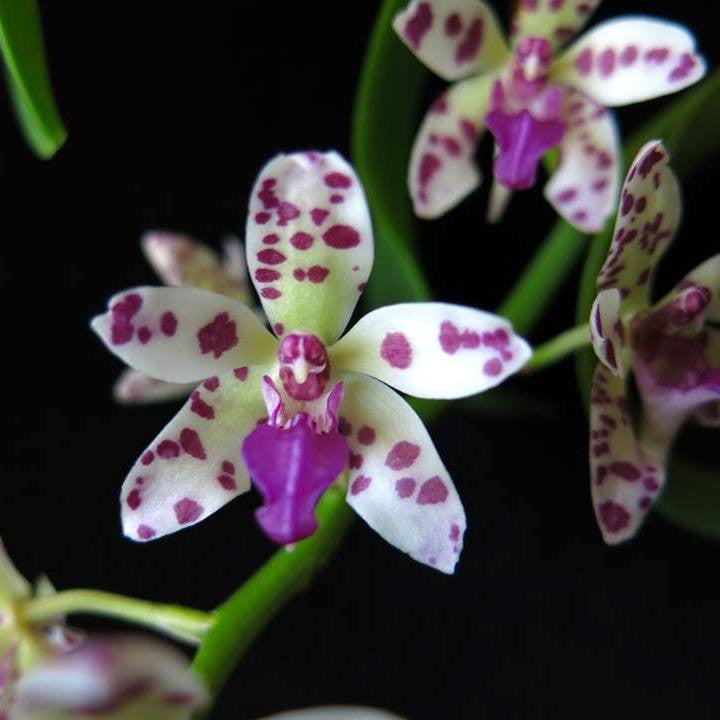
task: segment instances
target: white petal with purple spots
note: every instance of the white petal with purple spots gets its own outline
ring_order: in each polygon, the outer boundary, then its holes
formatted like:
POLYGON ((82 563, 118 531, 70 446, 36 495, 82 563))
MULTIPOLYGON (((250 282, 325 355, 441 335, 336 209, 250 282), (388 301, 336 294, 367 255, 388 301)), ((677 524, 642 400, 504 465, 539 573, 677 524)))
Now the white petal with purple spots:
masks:
POLYGON ((368 524, 388 542, 417 560, 447 573, 453 572, 461 550, 466 523, 463 508, 454 486, 421 420, 400 396, 376 380, 354 373, 342 373, 345 384, 345 398, 341 410, 340 431, 345 434, 351 449, 349 481, 347 498, 349 503, 368 524))
POLYGON ((246 233, 248 268, 267 315, 277 335, 281 336, 286 331, 306 331, 314 333, 327 343, 333 341, 341 334, 365 286, 372 266, 374 249, 371 222, 363 189, 353 168, 337 153, 307 152, 277 156, 262 169, 252 191, 246 233))
POLYGON ((591 494, 596 518, 606 544, 614 544, 629 539, 637 532, 650 507, 658 498, 665 480, 665 472, 662 459, 650 453, 637 439, 627 408, 625 379, 612 375, 604 366, 598 365, 594 374, 591 396, 590 431, 591 494))
POLYGON ((484 119, 490 105, 491 88, 494 81, 493 76, 484 76, 457 83, 441 95, 428 112, 415 139, 409 167, 408 182, 416 214, 424 218, 435 218, 453 207, 480 184, 481 176, 475 162, 475 150, 484 130, 484 119))
POLYGON ((375 377, 411 395, 430 398, 457 398, 484 391, 495 386, 523 367, 531 355, 531 350, 525 341, 514 333, 509 322, 498 316, 477 309, 442 303, 407 303, 383 307, 364 316, 330 351, 331 363, 339 370, 351 370, 375 377))
POLYGON ((560 47, 569 41, 586 24, 596 7, 600 4, 600 0, 517 0, 517 10, 512 21, 511 33, 514 47, 518 45, 527 38, 545 37, 554 48, 560 47))
POLYGON ((618 288, 622 299, 621 313, 623 317, 649 304, 649 289, 654 268, 673 238, 679 222, 681 211, 681 201, 678 183, 668 164, 669 160, 667 152, 660 141, 650 141, 641 148, 627 175, 620 199, 620 204, 612 240, 607 257, 598 277, 597 284, 598 289, 618 288))
POLYGON ((555 62, 552 75, 552 80, 578 89, 596 102, 606 106, 618 106, 650 99, 678 91, 700 80, 706 72, 705 60, 696 53, 694 37, 683 26, 663 20, 643 17, 629 17, 606 21, 598 25, 586 33, 555 62))
POLYGON ((193 392, 185 405, 141 455, 126 478, 121 494, 123 528, 126 535, 135 540, 145 541, 159 537, 200 521, 249 488, 250 483, 241 454, 241 446, 244 439, 255 427, 258 421, 267 415, 260 386, 261 377, 269 370, 263 366, 252 368, 242 367, 208 379, 193 392))
POLYGON ((560 144, 560 164, 544 188, 545 196, 559 214, 571 224, 584 232, 595 233, 603 229, 605 222, 615 209, 620 179, 620 143, 616 122, 611 112, 594 103, 579 92, 568 91, 564 99, 563 119, 567 127, 566 133, 560 144))
POLYGON ((412 0, 405 9, 394 18, 393 27, 404 43, 427 67, 446 80, 457 80, 473 74, 500 69, 509 59, 510 53, 495 15, 491 7, 481 0, 412 0))
POLYGON ((110 300, 108 312, 93 319, 92 327, 110 350, 132 367, 156 378, 179 383, 198 381, 236 367, 268 363, 273 359, 277 349, 276 341, 247 306, 233 299, 201 289, 139 287, 119 293, 110 300))

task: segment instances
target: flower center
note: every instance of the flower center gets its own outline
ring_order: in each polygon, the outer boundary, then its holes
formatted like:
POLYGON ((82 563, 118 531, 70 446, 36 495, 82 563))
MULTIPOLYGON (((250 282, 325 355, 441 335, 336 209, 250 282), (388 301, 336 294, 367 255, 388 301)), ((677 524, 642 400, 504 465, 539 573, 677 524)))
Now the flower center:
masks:
POLYGON ((524 40, 518 48, 511 64, 508 90, 516 101, 529 102, 536 98, 544 88, 549 77, 552 61, 552 51, 549 42, 546 38, 530 37, 524 40))
POLYGON ((318 399, 323 393, 330 377, 330 365, 327 351, 324 345, 315 335, 293 333, 286 336, 280 345, 278 353, 280 365, 279 376, 284 389, 291 398, 300 401, 310 401, 318 399))

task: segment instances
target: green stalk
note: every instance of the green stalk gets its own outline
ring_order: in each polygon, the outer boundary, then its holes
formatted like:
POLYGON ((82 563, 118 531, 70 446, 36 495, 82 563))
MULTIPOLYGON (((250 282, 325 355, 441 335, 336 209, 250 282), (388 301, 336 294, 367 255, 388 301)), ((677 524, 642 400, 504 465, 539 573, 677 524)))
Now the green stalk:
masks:
POLYGON ((288 546, 276 552, 265 565, 246 582, 216 611, 214 624, 201 644, 193 665, 214 696, 219 692, 232 670, 241 659, 251 644, 264 628, 293 596, 305 589, 319 569, 329 561, 349 526, 353 515, 346 501, 344 487, 334 486, 325 493, 317 509, 319 527, 311 537, 298 543, 292 548, 288 546))
POLYGON ((522 372, 530 373, 558 362, 570 354, 590 344, 590 331, 587 323, 586 323, 567 330, 536 348, 531 359, 525 367, 522 372))
POLYGON ((181 640, 196 644, 200 642, 213 623, 213 614, 177 605, 163 604, 141 600, 103 591, 83 589, 76 589, 58 592, 44 597, 37 597, 22 602, 20 609, 22 620, 27 623, 39 623, 51 621, 60 616, 77 613, 101 615, 143 625, 181 640))

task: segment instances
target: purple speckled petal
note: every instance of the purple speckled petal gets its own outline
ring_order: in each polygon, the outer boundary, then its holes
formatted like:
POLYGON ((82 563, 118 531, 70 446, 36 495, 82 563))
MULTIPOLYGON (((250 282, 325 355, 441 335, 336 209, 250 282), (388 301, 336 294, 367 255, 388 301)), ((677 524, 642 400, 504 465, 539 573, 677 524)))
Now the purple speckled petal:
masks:
POLYGON ((591 471, 591 494, 597 522, 606 543, 615 544, 630 538, 637 532, 649 509, 659 496, 665 481, 664 449, 648 445, 638 439, 627 411, 626 384, 625 379, 612 375, 603 365, 598 365, 593 378, 591 401, 589 450, 591 471))
POLYGON ((609 20, 594 27, 577 40, 554 64, 552 75, 553 81, 575 88, 604 106, 618 106, 650 99, 678 91, 700 80, 706 72, 705 60, 697 54, 693 35, 681 25, 649 17, 628 17, 609 20))
POLYGON ((316 432, 309 414, 301 413, 294 418, 288 427, 275 426, 265 423, 259 424, 243 443, 242 453, 252 480, 264 497, 265 503, 256 513, 257 520, 269 537, 281 544, 293 543, 311 535, 318 528, 314 510, 322 494, 348 466, 348 442, 337 430, 327 433, 316 432))
POLYGON ((583 232, 598 233, 616 207, 620 178, 620 166, 621 148, 618 130, 613 113, 598 105, 580 93, 569 89, 564 96, 563 117, 567 125, 567 131, 559 147, 560 163, 545 187, 544 192, 546 198, 563 218, 583 232))
POLYGON ((514 48, 519 46, 524 39, 541 37, 546 38, 555 49, 567 43, 586 24, 595 8, 600 4, 600 0, 521 0, 515 4, 517 8, 511 23, 511 33, 514 48))
POLYGON ((495 14, 489 5, 481 0, 413 0, 394 18, 393 27, 401 39, 423 64, 446 80, 456 80, 472 75, 499 70, 510 58, 510 53, 495 14))
POLYGON ((525 189, 531 187, 536 180, 538 162, 546 152, 560 143, 567 127, 562 121, 552 119, 546 120, 536 119, 527 109, 511 115, 499 110, 494 110, 486 116, 486 126, 496 138, 498 152, 494 164, 494 174, 498 181, 512 189, 525 189))
POLYGON ((666 150, 660 141, 655 140, 647 143, 640 149, 629 170, 623 186, 613 237, 606 260, 599 274, 597 282, 598 290, 618 287, 622 300, 620 314, 625 321, 635 312, 649 305, 649 292, 655 267, 674 237, 680 218, 681 200, 678 182, 669 164, 669 158, 666 150))
POLYGON ((70 720, 77 717, 111 718, 115 720, 130 720, 134 718, 151 718, 155 720, 189 720, 193 712, 206 705, 207 695, 197 679, 189 674, 185 657, 172 647, 154 639, 140 636, 125 636, 93 640, 70 652, 43 660, 23 675, 17 685, 17 695, 12 708, 12 720, 70 720))

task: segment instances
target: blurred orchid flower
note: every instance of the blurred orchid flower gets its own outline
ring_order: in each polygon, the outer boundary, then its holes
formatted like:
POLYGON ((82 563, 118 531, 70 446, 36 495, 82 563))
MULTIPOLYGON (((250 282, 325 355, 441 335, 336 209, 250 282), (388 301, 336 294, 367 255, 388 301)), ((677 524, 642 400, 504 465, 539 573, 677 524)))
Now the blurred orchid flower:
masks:
POLYGON ((383 710, 366 707, 340 706, 327 706, 325 707, 317 707, 300 710, 295 710, 279 713, 266 718, 263 720, 403 720, 398 716, 383 710))
POLYGON ((424 64, 445 80, 458 81, 436 101, 422 124, 412 152, 408 182, 417 216, 433 218, 445 213, 479 185, 481 179, 474 162, 476 148, 485 127, 495 136, 494 186, 489 209, 490 220, 498 219, 512 191, 535 185, 539 159, 552 147, 560 150, 560 163, 545 187, 545 197, 565 220, 584 232, 599 232, 614 208, 620 177, 620 145, 614 118, 606 108, 634 103, 674 92, 698 81, 705 73, 705 62, 695 51, 694 37, 680 25, 649 17, 625 17, 600 23, 557 56, 558 52, 585 24, 600 0, 520 0, 512 24, 512 47, 508 47, 492 9, 482 0, 414 0, 395 19, 393 28, 424 64))
MULTIPOLYGON (((210 248, 183 235, 154 231, 145 234, 140 243, 146 258, 162 281, 171 286, 203 288, 235 299, 247 305, 251 305, 243 246, 237 238, 228 238, 224 243, 224 251, 222 259, 210 248)), ((129 405, 158 402, 186 397, 194 389, 195 384, 172 383, 157 379, 134 369, 127 369, 120 376, 114 386, 114 396, 118 402, 129 405)))
MULTIPOLYGON (((32 625, 23 618, 23 604, 33 596, 33 588, 18 572, 0 544, 0 720, 78 720, 89 716, 111 720, 131 720, 142 717, 157 720, 189 720, 193 711, 206 704, 206 692, 189 672, 186 659, 171 647, 151 638, 140 636, 94 637, 87 640, 66 626, 62 617, 52 624, 32 625)), ((53 592, 48 580, 38 583, 37 595, 53 592)))
POLYGON ((593 345, 600 362, 592 379, 590 452, 592 499, 598 523, 606 543, 616 543, 634 536, 665 483, 667 454, 679 430, 689 417, 705 424, 720 424, 720 332, 707 322, 720 322, 720 255, 715 255, 687 275, 670 293, 651 306, 650 295, 654 269, 675 235, 682 209, 678 183, 669 166, 667 153, 660 141, 647 142, 633 162, 623 188, 613 241, 597 282, 599 292, 592 309, 590 324, 593 345), (630 416, 626 396, 627 376, 632 369, 643 406, 637 434, 630 416))
POLYGON ((410 406, 383 383, 418 397, 457 398, 489 389, 524 366, 531 349, 502 318, 474 309, 439 303, 391 305, 369 313, 338 341, 368 280, 373 260, 373 236, 365 196, 354 170, 336 153, 308 153, 277 156, 262 170, 252 194, 246 234, 248 266, 278 342, 245 305, 224 296, 191 288, 137 288, 111 298, 108 312, 93 319, 92 326, 109 349, 137 370, 173 382, 201 382, 181 411, 143 453, 127 477, 121 494, 124 531, 132 539, 149 540, 198 522, 250 487, 250 477, 266 499, 256 516, 266 533, 279 543, 293 543, 316 530, 315 507, 324 490, 349 468, 348 503, 386 540, 418 560, 451 573, 461 549, 465 518, 461 502, 424 426, 410 406))

